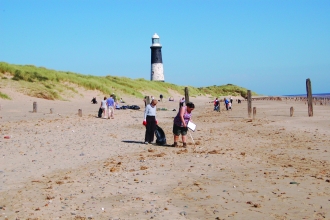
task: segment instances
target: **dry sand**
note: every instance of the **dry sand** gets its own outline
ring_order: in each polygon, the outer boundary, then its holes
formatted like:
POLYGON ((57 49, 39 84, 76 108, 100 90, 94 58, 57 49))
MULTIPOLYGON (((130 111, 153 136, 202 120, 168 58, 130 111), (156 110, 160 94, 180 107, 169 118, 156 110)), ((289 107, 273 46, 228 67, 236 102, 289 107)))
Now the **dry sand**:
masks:
MULTIPOLYGON (((246 101, 239 104, 234 100, 232 111, 225 111, 221 102, 221 112, 214 112, 210 97, 191 97, 197 108, 193 111, 193 120, 197 125, 197 130, 192 135, 196 146, 188 134, 188 148, 174 148, 167 146, 143 145, 145 129, 142 125, 144 107, 142 100, 129 97, 123 97, 129 105, 138 104, 141 110, 115 110, 115 119, 108 120, 96 118, 99 105, 90 104, 91 97, 96 96, 100 102, 102 95, 91 91, 84 91, 81 97, 73 98, 69 101, 50 101, 24 96, 9 90, 3 92, 12 96, 13 100, 0 100, 0 152, 0 219, 330 219, 330 106, 314 106, 314 117, 308 117, 307 108, 304 102, 284 101, 255 101, 251 104, 258 109, 255 120, 248 118, 246 101), (32 113, 34 100, 38 105, 38 113, 32 113), (293 118, 289 115, 291 105, 295 110, 293 118), (78 117, 78 109, 82 109, 82 117, 78 117), (50 115, 50 108, 54 108, 54 113, 50 115), (3 138, 10 135, 10 139, 3 138)), ((168 145, 173 143, 172 124, 180 95, 174 94, 175 102, 164 101, 157 106, 169 110, 156 112, 159 124, 165 131, 168 145)))

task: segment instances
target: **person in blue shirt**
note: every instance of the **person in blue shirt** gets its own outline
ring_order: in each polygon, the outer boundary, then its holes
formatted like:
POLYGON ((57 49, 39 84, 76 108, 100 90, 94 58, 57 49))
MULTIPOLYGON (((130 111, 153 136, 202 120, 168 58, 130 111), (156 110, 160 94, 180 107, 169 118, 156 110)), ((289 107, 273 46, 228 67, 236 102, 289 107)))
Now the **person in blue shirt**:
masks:
POLYGON ((228 101, 225 97, 224 100, 224 101, 226 108, 227 111, 229 109, 228 102, 229 104, 229 99, 228 101))
POLYGON ((108 118, 109 120, 111 116, 112 119, 114 119, 114 115, 115 101, 113 98, 113 95, 110 95, 110 96, 107 100, 108 118))

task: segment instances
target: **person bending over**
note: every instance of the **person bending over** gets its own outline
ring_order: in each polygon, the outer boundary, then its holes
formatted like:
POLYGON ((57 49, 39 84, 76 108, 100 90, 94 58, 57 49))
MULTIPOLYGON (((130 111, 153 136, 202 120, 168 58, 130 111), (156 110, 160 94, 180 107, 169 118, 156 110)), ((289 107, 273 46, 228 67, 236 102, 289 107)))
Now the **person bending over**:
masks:
POLYGON ((187 147, 186 141, 186 137, 188 130, 188 129, 187 125, 192 116, 192 111, 194 110, 195 106, 192 102, 188 102, 186 105, 181 107, 180 110, 174 119, 173 127, 174 141, 174 145, 173 143, 172 147, 178 147, 178 142, 180 134, 182 137, 183 147, 187 147))

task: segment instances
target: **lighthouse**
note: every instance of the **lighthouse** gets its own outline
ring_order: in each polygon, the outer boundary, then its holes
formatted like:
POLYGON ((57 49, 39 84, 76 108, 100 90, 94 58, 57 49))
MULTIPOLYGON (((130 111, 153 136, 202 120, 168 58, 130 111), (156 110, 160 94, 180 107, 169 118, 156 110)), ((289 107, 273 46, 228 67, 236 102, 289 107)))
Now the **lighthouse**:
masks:
POLYGON ((150 46, 151 52, 151 76, 150 80, 153 81, 159 81, 164 82, 164 75, 163 66, 161 49, 162 47, 159 40, 160 39, 156 32, 152 37, 152 45, 150 46))

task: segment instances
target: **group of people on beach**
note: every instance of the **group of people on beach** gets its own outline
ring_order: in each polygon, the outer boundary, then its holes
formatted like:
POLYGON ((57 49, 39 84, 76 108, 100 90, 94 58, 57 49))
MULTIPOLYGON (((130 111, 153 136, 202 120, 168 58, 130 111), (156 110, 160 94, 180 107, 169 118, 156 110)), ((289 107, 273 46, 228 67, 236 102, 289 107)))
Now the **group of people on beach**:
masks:
POLYGON ((103 117, 103 118, 114 119, 114 111, 116 106, 116 102, 114 94, 111 94, 109 98, 105 97, 104 98, 101 102, 100 108, 102 109, 103 117))
MULTIPOLYGON (((180 135, 182 139, 183 147, 187 147, 187 140, 186 136, 188 131, 188 127, 187 126, 189 121, 191 121, 192 116, 192 112, 195 107, 194 103, 190 102, 185 104, 185 99, 186 98, 182 97, 179 102, 180 104, 180 108, 177 114, 174 118, 173 123, 173 135, 174 143, 170 146, 174 147, 178 147, 178 143, 180 135)), ((145 107, 143 123, 146 129, 145 134, 145 144, 151 144, 154 140, 155 132, 157 128, 158 122, 156 118, 156 112, 157 108, 156 107, 158 100, 151 96, 150 99, 151 99, 150 103, 147 103, 147 97, 144 98, 145 107)), ((108 119, 114 119, 114 112, 117 103, 115 95, 111 93, 110 97, 104 97, 101 103, 100 108, 102 111, 103 118, 108 119)), ((91 102, 95 105, 97 103, 96 98, 94 96, 91 102)), ((163 95, 161 93, 159 102, 163 100, 163 95)))
MULTIPOLYGON (((188 127, 187 126, 189 121, 191 121, 192 115, 192 111, 193 111, 195 107, 194 103, 190 102, 186 103, 186 106, 182 101, 184 98, 180 100, 180 108, 177 114, 174 119, 173 124, 173 129, 174 143, 170 146, 174 147, 178 147, 178 141, 181 134, 182 139, 183 147, 187 147, 187 143, 186 136, 188 131, 188 127)), ((146 127, 145 138, 145 144, 149 144, 153 142, 156 129, 157 129, 158 121, 156 118, 156 106, 158 102, 156 99, 152 99, 150 103, 146 105, 146 107, 144 113, 144 119, 142 124, 146 127)), ((144 101, 146 100, 145 98, 144 101)))
MULTIPOLYGON (((224 104, 226 108, 227 112, 229 110, 232 110, 232 104, 233 100, 231 96, 230 99, 224 98, 224 104)), ((213 102, 214 104, 214 111, 218 111, 219 113, 220 109, 220 102, 217 97, 213 102)))
MULTIPOLYGON (((161 93, 159 96, 159 100, 157 101, 163 102, 163 99, 164 97, 161 93)), ((147 105, 146 101, 147 103, 147 96, 145 96, 143 102, 144 100, 145 106, 147 105)), ((154 96, 150 96, 151 100, 154 100, 155 99, 154 96)), ((171 101, 173 100, 170 100, 171 98, 170 96, 169 100, 169 101, 171 101)))

